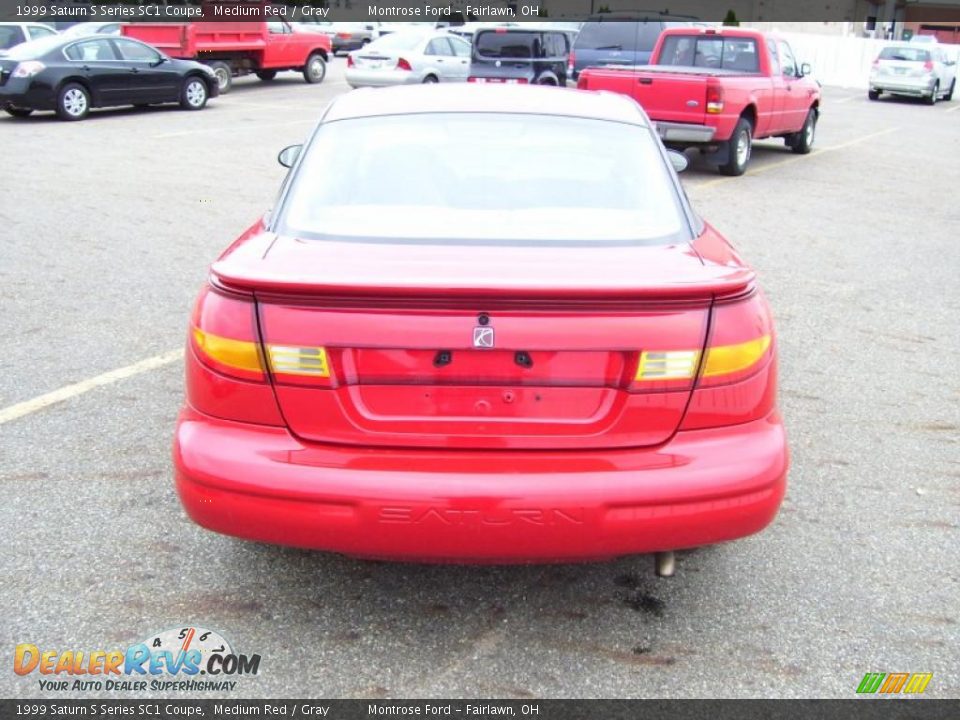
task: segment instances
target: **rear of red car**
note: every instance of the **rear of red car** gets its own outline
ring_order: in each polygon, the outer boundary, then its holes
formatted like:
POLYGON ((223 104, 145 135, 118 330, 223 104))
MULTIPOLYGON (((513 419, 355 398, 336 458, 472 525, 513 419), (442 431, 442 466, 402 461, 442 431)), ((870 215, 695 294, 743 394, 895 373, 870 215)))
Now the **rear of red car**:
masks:
MULTIPOLYGON (((350 236, 336 218, 358 222, 352 203, 383 201, 376 183, 353 187, 349 203, 311 174, 310 159, 349 143, 344 132, 369 132, 362 121, 344 120, 344 126, 318 134, 288 183, 311 188, 309 193, 288 192, 276 227, 253 226, 214 266, 210 285, 196 302, 187 350, 187 404, 178 426, 175 452, 178 489, 190 517, 210 529, 253 539, 374 557, 443 561, 509 562, 590 559, 703 545, 754 533, 771 521, 783 496, 787 459, 783 430, 775 406, 776 346, 769 310, 750 272, 712 230, 699 224, 692 242, 616 240, 621 229, 594 227, 595 242, 554 241, 577 222, 532 211, 533 197, 495 201, 500 212, 512 212, 513 228, 483 230, 487 201, 436 198, 429 188, 409 192, 393 210, 388 240, 374 221, 366 221, 364 236, 350 236), (528 242, 486 242, 516 231, 533 217, 552 241, 526 233, 528 242), (474 221, 454 240, 422 240, 456 225, 455 216, 474 221), (435 225, 409 209, 424 202, 441 216, 435 225), (310 225, 311 209, 327 201, 322 230, 310 225)), ((524 115, 488 132, 525 131, 532 122, 551 148, 558 137, 581 129, 567 119, 538 122, 524 115)), ((443 159, 443 133, 462 138, 464 120, 445 115, 427 134, 443 159)), ((479 184, 501 161, 481 159, 489 166, 466 171, 459 163, 443 186, 465 179, 479 184)), ((681 204, 655 232, 678 232, 691 220, 681 204)), ((651 177, 671 182, 665 159, 654 141, 645 161, 663 165, 651 177)), ((579 149, 577 134, 564 151, 597 157, 594 132, 579 149)), ((631 219, 614 207, 585 207, 580 212, 631 219)), ((408 137, 418 129, 394 120, 390 137, 408 137)), ((379 150, 376 163, 389 176, 390 160, 379 150)), ((436 175, 445 172, 440 161, 422 160, 436 175)), ((643 131, 610 125, 609 134, 643 131)), ((593 174, 581 183, 588 196, 593 174)), ((511 153, 514 168, 526 159, 511 153)))

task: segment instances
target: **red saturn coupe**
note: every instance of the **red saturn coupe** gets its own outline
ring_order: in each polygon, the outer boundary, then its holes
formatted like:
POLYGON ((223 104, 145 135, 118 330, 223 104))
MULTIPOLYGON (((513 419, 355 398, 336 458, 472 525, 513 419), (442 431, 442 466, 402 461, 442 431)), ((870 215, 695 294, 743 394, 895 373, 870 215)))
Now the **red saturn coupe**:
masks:
POLYGON ((331 103, 306 145, 286 148, 279 161, 291 167, 274 209, 237 239, 214 264, 193 312, 186 355, 186 403, 176 428, 174 451, 178 492, 190 518, 206 528, 243 538, 374 558, 446 562, 539 562, 605 559, 635 553, 661 553, 739 538, 761 530, 774 518, 785 491, 789 454, 776 400, 776 340, 770 311, 752 271, 720 235, 696 215, 683 193, 669 155, 639 105, 624 96, 552 88, 461 85, 351 91, 331 103))

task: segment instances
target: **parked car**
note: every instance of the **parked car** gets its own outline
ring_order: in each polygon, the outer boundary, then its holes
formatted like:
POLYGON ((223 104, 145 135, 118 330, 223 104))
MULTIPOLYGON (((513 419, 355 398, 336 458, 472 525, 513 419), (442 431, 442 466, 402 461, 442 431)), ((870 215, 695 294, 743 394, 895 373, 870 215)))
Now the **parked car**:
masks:
POLYGON ((358 49, 377 39, 380 34, 380 22, 333 22, 335 33, 331 36, 333 54, 339 54, 358 49))
POLYGON ((301 72, 307 83, 321 83, 326 75, 326 63, 331 53, 331 39, 322 33, 295 32, 289 24, 283 21, 247 22, 125 23, 121 29, 123 36, 136 38, 153 45, 174 58, 195 59, 209 66, 217 79, 220 94, 227 93, 231 89, 233 76, 254 73, 263 81, 273 80, 278 72, 291 70, 301 72))
POLYGON ((63 31, 63 35, 71 37, 80 37, 98 34, 105 35, 120 35, 121 22, 83 22, 72 25, 63 31))
POLYGON ((81 37, 51 36, 19 45, 0 59, 0 107, 14 117, 25 117, 38 110, 54 110, 62 120, 81 120, 88 116, 90 108, 168 103, 179 103, 185 110, 201 110, 209 99, 219 93, 211 68, 196 62, 174 59, 141 42, 127 38, 101 36, 81 37))
POLYGON ((46 24, 25 22, 0 22, 0 52, 8 50, 22 43, 41 38, 56 35, 57 31, 46 24))
POLYGON ((575 81, 584 68, 595 66, 618 65, 636 66, 646 64, 662 31, 670 27, 693 27, 692 18, 662 14, 618 12, 592 15, 581 26, 572 50, 569 74, 575 81))
POLYGON ((521 27, 480 28, 474 35, 469 73, 469 83, 514 83, 565 86, 570 48, 567 34, 563 32, 521 27))
POLYGON ((752 269, 690 206, 672 166, 685 160, 665 150, 640 106, 621 95, 539 87, 453 85, 353 91, 335 98, 305 146, 282 150, 278 160, 291 168, 274 211, 252 226, 215 261, 193 312, 186 353, 186 399, 174 436, 175 485, 188 515, 205 528, 259 541, 377 558, 450 562, 527 562, 593 560, 718 543, 758 532, 774 518, 784 494, 789 453, 775 395, 777 346, 771 314, 752 269))
POLYGON ((671 28, 661 34, 649 66, 634 69, 619 67, 589 68, 581 72, 578 85, 581 89, 614 91, 629 95, 641 104, 655 123, 664 142, 674 149, 698 148, 726 175, 742 175, 749 163, 754 138, 781 137, 794 152, 804 154, 811 152, 820 110, 821 93, 808 65, 798 64, 788 42, 777 35, 736 28, 671 28))
POLYGON ((470 44, 462 39, 444 32, 429 30, 423 31, 415 29, 391 33, 380 38, 348 55, 345 76, 346 81, 354 88, 368 86, 378 87, 387 85, 466 81, 470 70, 470 44))
POLYGON ((882 49, 872 65, 870 74, 868 96, 872 100, 878 100, 883 92, 895 95, 922 97, 930 104, 935 104, 939 99, 952 100, 956 79, 956 62, 948 58, 944 50, 935 43, 918 43, 888 46, 882 49))

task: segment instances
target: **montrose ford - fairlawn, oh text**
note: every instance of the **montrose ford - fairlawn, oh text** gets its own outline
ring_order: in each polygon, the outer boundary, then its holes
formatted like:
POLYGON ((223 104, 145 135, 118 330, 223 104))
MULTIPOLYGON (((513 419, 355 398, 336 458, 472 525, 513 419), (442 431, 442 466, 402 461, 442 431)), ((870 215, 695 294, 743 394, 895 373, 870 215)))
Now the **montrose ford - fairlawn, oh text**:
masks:
MULTIPOLYGON (((454 13, 451 7, 415 6, 410 7, 367 5, 367 11, 372 17, 381 18, 407 19, 412 18, 429 18, 450 16, 454 13)), ((510 18, 519 16, 532 17, 539 17, 539 5, 519 5, 515 8, 486 5, 473 6, 468 5, 461 9, 466 17, 487 18, 510 18)))
MULTIPOLYGON (((368 704, 368 716, 497 716, 501 715, 510 716, 516 716, 516 708, 510 705, 482 704, 483 705, 467 704, 461 709, 449 704, 442 704, 426 703, 424 704, 390 704, 386 705, 368 704)), ((524 716, 535 716, 539 714, 539 707, 535 704, 523 704, 520 709, 520 714, 524 716)))

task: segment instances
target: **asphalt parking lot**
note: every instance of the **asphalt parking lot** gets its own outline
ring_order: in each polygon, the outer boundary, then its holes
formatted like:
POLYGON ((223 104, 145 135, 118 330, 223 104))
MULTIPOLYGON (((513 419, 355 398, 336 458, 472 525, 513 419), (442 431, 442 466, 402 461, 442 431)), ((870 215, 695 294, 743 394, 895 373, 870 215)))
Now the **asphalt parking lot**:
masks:
POLYGON ((0 426, 0 606, 0 640, 8 665, 0 675, 0 697, 45 697, 35 677, 15 677, 8 666, 17 642, 64 650, 122 648, 160 630, 192 624, 219 630, 242 652, 263 655, 259 676, 242 680, 237 697, 699 697, 851 697, 865 672, 934 672, 927 696, 960 697, 960 407, 957 159, 960 155, 960 102, 867 101, 866 92, 826 88, 815 154, 795 157, 778 142, 759 142, 747 176, 727 179, 696 163, 682 178, 697 209, 732 241, 758 270, 776 315, 781 345, 781 403, 791 441, 793 463, 787 499, 776 522, 758 537, 680 554, 675 578, 657 579, 648 556, 590 565, 533 567, 447 567, 377 563, 249 543, 208 533, 186 520, 172 486, 171 433, 182 398, 181 349, 189 311, 209 262, 271 203, 285 172, 274 160, 278 149, 303 139, 328 101, 346 90, 339 58, 319 87, 287 72, 269 87, 245 78, 200 114, 164 109, 98 111, 82 123, 62 123, 49 116, 0 119, 4 183, 0 248, 0 411, 81 382, 63 402, 36 405, 0 426), (128 375, 95 386, 89 379, 142 362, 128 375))

